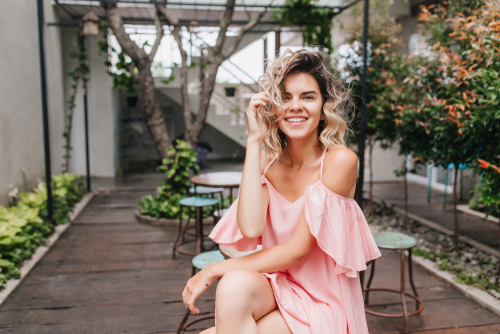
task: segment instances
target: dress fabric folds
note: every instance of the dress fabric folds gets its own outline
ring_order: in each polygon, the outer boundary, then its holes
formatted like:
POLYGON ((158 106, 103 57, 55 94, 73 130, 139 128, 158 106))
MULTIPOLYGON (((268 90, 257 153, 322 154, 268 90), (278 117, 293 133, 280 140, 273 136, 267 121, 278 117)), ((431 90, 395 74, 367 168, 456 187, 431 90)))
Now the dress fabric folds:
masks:
MULTIPOLYGON (((236 200, 208 236, 217 243, 242 251, 255 250, 260 243, 263 249, 287 242, 292 237, 297 223, 303 210, 312 235, 316 237, 318 245, 303 264, 272 273, 263 273, 269 280, 278 306, 285 321, 293 334, 368 334, 364 305, 358 272, 366 269, 366 262, 381 256, 362 211, 354 199, 341 196, 333 192, 324 185, 321 180, 307 187, 303 196, 292 203, 279 194, 265 176, 265 172, 274 161, 268 165, 261 178, 263 184, 267 185, 270 199, 264 231, 261 237, 254 239, 247 238, 242 235, 237 224, 236 213, 238 200, 236 200)), ((322 156, 320 174, 321 176, 325 149, 322 156)))

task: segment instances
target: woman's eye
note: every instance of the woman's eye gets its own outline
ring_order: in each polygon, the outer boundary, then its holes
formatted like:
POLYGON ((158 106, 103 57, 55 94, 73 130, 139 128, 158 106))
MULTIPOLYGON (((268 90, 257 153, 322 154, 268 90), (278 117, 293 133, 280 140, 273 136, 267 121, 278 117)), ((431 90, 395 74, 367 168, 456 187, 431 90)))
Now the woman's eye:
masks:
POLYGON ((311 95, 307 96, 306 95, 305 99, 311 99, 315 98, 311 95))

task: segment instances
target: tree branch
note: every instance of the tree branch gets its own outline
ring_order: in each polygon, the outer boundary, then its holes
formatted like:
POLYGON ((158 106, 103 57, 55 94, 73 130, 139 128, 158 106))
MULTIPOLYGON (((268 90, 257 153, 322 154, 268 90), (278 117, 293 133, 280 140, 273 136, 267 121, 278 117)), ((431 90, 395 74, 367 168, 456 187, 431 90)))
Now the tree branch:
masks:
POLYGON ((135 66, 133 60, 127 67, 127 69, 131 75, 136 85, 139 80, 139 75, 134 70, 135 66))
POLYGON ((155 56, 164 35, 164 32, 162 23, 160 18, 160 14, 158 10, 158 8, 155 12, 154 21, 156 27, 157 35, 156 39, 149 55, 150 62, 153 62, 155 56))
POLYGON ((266 9, 257 16, 258 17, 251 18, 250 12, 246 10, 247 15, 249 18, 249 22, 245 25, 240 28, 240 30, 239 35, 238 35, 234 45, 231 47, 227 53, 222 53, 222 56, 223 60, 228 59, 235 51, 241 42, 245 34, 256 26, 256 25, 262 18, 266 13, 267 11, 267 6, 266 9))
POLYGON ((101 2, 101 6, 105 9, 106 15, 111 28, 115 36, 123 51, 138 65, 142 63, 142 59, 147 56, 146 52, 135 43, 125 31, 122 19, 118 10, 117 3, 107 3, 101 2))
POLYGON ((156 6, 155 4, 156 9, 161 13, 167 22, 167 24, 176 27, 174 26, 179 26, 179 20, 177 17, 170 15, 170 14, 165 6, 157 4, 156 6))
POLYGON ((181 93, 183 112, 185 128, 188 133, 191 131, 192 125, 191 113, 189 100, 188 87, 188 67, 187 60, 188 56, 186 51, 183 47, 182 41, 182 37, 180 31, 181 27, 179 24, 178 18, 172 16, 164 5, 156 5, 158 12, 162 14, 168 24, 173 26, 172 35, 177 43, 181 56, 182 62, 180 72, 181 89, 181 93))
POLYGON ((215 45, 213 51, 214 57, 217 58, 222 55, 222 49, 224 45, 226 38, 226 33, 231 22, 234 11, 235 0, 227 0, 226 4, 230 6, 225 7, 219 27, 220 28, 218 37, 215 45))

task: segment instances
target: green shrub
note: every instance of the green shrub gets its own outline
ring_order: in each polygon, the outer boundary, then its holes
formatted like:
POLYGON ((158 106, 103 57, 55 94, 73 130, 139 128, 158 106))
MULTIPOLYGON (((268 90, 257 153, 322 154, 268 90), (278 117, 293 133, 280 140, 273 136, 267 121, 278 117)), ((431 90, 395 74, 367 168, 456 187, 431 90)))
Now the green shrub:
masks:
MULTIPOLYGON (((166 178, 160 187, 158 187, 156 196, 148 195, 141 198, 138 204, 139 213, 159 218, 166 218, 171 219, 179 217, 180 203, 181 199, 187 197, 190 184, 190 173, 199 174, 199 168, 196 158, 196 153, 192 150, 190 145, 186 141, 177 140, 175 148, 173 146, 169 148, 169 157, 162 160, 162 165, 157 169, 164 171, 166 178)), ((182 217, 187 218, 187 209, 182 217)))
POLYGON ((54 211, 52 221, 48 220, 46 184, 42 182, 30 193, 21 193, 17 205, 7 208, 0 206, 0 290, 4 287, 7 280, 11 278, 19 278, 20 274, 19 269, 22 265, 24 260, 30 257, 38 246, 47 244, 47 238, 54 232, 54 224, 63 224, 70 221, 69 214, 76 203, 80 201, 83 196, 83 186, 80 181, 81 177, 69 173, 53 176, 52 182, 54 211))

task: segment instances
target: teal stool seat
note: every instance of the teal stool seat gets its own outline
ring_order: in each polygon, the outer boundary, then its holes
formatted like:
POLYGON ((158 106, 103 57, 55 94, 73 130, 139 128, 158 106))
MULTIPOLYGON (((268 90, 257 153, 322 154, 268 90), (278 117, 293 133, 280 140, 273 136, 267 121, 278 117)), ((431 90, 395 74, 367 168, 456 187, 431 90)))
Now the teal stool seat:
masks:
POLYGON ((362 290, 365 292, 365 304, 369 304, 369 291, 383 291, 401 294, 401 301, 403 308, 403 313, 399 314, 390 314, 373 311, 365 307, 365 312, 376 316, 392 318, 403 317, 404 319, 404 333, 409 334, 409 326, 408 317, 422 312, 424 308, 424 303, 419 297, 413 281, 412 258, 412 248, 417 245, 417 241, 412 237, 402 233, 394 232, 385 232, 373 233, 373 237, 378 247, 384 249, 399 250, 400 254, 400 290, 384 288, 370 288, 371 283, 374 275, 376 259, 371 262, 372 267, 369 279, 367 284, 367 288, 362 290), (405 250, 408 250, 408 259, 409 279, 414 295, 405 292, 405 250), (416 302, 416 310, 412 312, 407 312, 406 297, 413 298, 416 302))
POLYGON ((211 198, 195 197, 186 197, 188 198, 181 199, 180 202, 181 205, 184 206, 201 207, 214 205, 218 204, 218 200, 216 199, 211 198))
POLYGON ((382 232, 378 233, 374 233, 373 236, 376 243, 379 248, 388 249, 410 249, 416 246, 418 242, 414 238, 404 234, 395 232, 382 232))
POLYGON ((180 200, 179 219, 179 229, 178 234, 173 246, 173 252, 172 256, 174 260, 176 256, 176 252, 186 255, 195 256, 205 251, 204 242, 205 236, 203 232, 203 207, 212 206, 212 214, 214 221, 214 226, 217 221, 214 213, 219 210, 219 202, 216 198, 194 197, 188 197, 180 200), (195 223, 196 234, 192 234, 186 233, 189 228, 192 210, 193 208, 196 214, 195 223), (196 242, 196 251, 195 253, 182 250, 178 247, 189 242, 196 242), (185 207, 189 207, 188 220, 183 228, 183 210, 185 207), (191 241, 185 242, 185 235, 187 234, 195 237, 196 239, 191 241))
MULTIPOLYGON (((195 256, 192 260, 192 277, 196 274, 197 270, 201 270, 210 264, 216 262, 225 260, 225 258, 219 250, 205 252, 195 256)), ((209 315, 198 318, 186 324, 186 322, 191 313, 189 309, 187 309, 181 322, 178 328, 177 333, 184 334, 187 329, 192 325, 198 322, 209 319, 215 319, 215 315, 209 315)))
POLYGON ((208 265, 212 263, 225 260, 225 259, 220 250, 214 250, 216 251, 211 251, 199 254, 192 259, 192 264, 196 269, 201 270, 207 266, 208 265))
POLYGON ((189 188, 189 192, 193 194, 211 194, 223 192, 223 188, 208 187, 202 186, 195 186, 197 187, 193 187, 189 188))

